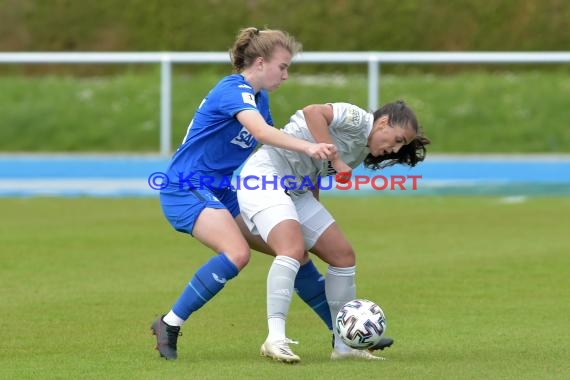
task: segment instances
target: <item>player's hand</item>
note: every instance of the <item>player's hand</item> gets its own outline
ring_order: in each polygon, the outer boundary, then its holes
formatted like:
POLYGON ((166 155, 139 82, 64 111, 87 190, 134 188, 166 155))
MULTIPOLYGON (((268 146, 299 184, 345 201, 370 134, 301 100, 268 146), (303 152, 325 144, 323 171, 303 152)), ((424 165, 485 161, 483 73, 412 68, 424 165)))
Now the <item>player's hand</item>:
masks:
POLYGON ((331 160, 331 164, 337 173, 335 177, 335 180, 340 183, 346 183, 350 180, 352 173, 352 168, 345 163, 338 155, 335 159, 331 160))
POLYGON ((306 154, 314 159, 323 160, 330 160, 335 158, 337 150, 335 145, 331 144, 323 143, 318 143, 312 144, 308 147, 306 154))

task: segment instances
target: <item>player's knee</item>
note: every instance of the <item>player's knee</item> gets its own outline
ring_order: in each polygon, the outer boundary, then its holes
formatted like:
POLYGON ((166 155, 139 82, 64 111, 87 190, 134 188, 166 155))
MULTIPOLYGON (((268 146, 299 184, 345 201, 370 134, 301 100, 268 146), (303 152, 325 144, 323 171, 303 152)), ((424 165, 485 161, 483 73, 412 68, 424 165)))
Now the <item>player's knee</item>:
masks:
POLYGON ((350 267, 356 265, 355 252, 351 246, 347 246, 342 249, 338 250, 332 258, 330 264, 337 267, 350 267))
POLYGON ((251 253, 250 248, 246 245, 241 247, 233 249, 230 251, 226 252, 226 254, 233 263, 237 266, 239 270, 243 269, 248 263, 250 259, 251 253))
POLYGON ((286 248, 282 248, 278 250, 276 250, 276 254, 279 256, 284 255, 282 256, 287 256, 296 260, 301 263, 308 260, 304 259, 306 254, 307 254, 305 250, 304 244, 292 244, 292 245, 286 248))

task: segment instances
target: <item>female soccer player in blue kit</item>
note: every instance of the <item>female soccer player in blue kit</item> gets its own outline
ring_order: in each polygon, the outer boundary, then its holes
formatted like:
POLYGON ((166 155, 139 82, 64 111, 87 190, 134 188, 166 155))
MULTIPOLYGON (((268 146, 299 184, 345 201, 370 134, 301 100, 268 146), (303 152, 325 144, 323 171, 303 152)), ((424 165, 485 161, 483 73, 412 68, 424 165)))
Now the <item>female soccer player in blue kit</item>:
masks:
MULTIPOLYGON (((196 111, 183 142, 171 159, 167 172, 169 183, 160 193, 160 201, 165 216, 176 230, 191 235, 217 254, 198 269, 169 312, 154 321, 151 328, 157 339, 157 348, 161 356, 170 359, 177 359, 177 341, 181 326, 193 312, 200 308, 220 291, 228 281, 237 275, 248 263, 250 257, 249 238, 252 246, 257 242, 263 246, 263 241, 249 232, 241 219, 236 193, 232 190, 229 180, 237 169, 253 151, 258 142, 302 153, 319 160, 333 158, 336 150, 335 145, 324 143, 313 143, 290 136, 274 128, 269 108, 268 92, 277 88, 287 77, 292 58, 302 47, 294 38, 279 30, 245 28, 240 31, 230 53, 235 73, 225 77, 209 92, 196 111)), ((303 295, 303 289, 314 292, 311 286, 300 284, 300 294, 322 317, 329 311, 325 304, 311 304, 314 295, 303 295)), ((320 275, 310 261, 300 273, 304 283, 317 283, 320 275)))

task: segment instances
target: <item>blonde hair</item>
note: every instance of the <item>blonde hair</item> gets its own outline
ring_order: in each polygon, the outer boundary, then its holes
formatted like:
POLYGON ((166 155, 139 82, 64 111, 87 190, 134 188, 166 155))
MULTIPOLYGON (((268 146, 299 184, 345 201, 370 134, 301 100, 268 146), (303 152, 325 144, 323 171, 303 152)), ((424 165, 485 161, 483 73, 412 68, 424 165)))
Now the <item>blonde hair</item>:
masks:
POLYGON ((270 59, 276 46, 279 46, 284 48, 294 55, 301 51, 302 45, 286 32, 279 30, 264 29, 260 30, 254 27, 249 27, 240 30, 237 36, 233 46, 230 50, 230 57, 232 62, 233 68, 235 72, 240 72, 249 67, 253 64, 256 58, 261 57, 267 60, 270 59))

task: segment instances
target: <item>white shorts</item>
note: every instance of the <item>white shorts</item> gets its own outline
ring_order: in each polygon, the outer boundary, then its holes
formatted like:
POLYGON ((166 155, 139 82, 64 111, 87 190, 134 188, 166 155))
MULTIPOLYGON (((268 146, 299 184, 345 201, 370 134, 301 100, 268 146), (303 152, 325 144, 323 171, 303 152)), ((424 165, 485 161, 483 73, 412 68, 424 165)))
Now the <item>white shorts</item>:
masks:
POLYGON ((267 243, 267 238, 272 229, 280 222, 291 219, 298 221, 301 225, 305 243, 305 248, 308 250, 312 248, 318 239, 330 225, 334 223, 334 219, 325 207, 309 192, 288 195, 282 187, 262 186, 262 178, 272 178, 276 175, 279 183, 280 178, 289 173, 281 173, 279 169, 262 155, 256 153, 253 160, 249 160, 240 173, 242 177, 255 175, 260 181, 248 180, 248 189, 244 187, 239 188, 237 193, 241 214, 246 225, 253 234, 260 235, 267 243), (253 189, 256 185, 260 185, 258 189, 253 189))

